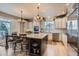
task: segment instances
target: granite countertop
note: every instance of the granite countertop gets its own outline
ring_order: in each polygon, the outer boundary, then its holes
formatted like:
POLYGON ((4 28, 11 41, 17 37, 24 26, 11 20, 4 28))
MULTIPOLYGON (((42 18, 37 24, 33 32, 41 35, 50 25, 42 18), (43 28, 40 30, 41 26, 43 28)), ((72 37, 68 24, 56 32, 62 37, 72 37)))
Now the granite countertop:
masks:
POLYGON ((30 38, 42 39, 46 36, 48 35, 44 33, 30 33, 32 34, 27 34, 27 37, 30 38))

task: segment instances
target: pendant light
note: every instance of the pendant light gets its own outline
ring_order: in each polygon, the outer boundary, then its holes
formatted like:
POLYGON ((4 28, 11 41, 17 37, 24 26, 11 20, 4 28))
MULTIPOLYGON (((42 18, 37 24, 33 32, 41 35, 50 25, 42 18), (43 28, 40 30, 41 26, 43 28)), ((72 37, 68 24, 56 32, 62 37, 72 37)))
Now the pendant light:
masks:
POLYGON ((35 19, 38 21, 44 20, 42 19, 44 18, 39 15, 40 6, 40 4, 39 2, 37 8, 38 12, 36 17, 35 15, 35 19))

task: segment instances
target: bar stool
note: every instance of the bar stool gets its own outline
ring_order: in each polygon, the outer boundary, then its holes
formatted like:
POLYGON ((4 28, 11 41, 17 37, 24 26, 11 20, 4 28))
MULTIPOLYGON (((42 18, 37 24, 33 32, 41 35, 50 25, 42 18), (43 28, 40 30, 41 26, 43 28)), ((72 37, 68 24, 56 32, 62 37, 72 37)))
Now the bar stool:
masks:
POLYGON ((22 43, 23 48, 26 48, 24 49, 22 50, 26 52, 26 56, 28 51, 29 53, 29 42, 27 38, 27 35, 25 34, 20 34, 18 35, 22 38, 19 38, 23 40, 22 43))
POLYGON ((8 48, 11 43, 12 45, 13 41, 16 41, 13 39, 13 35, 15 35, 13 32, 12 35, 9 35, 7 32, 5 36, 6 36, 6 48, 8 48), (11 42, 10 43, 10 44, 7 43, 11 42))
POLYGON ((35 56, 39 54, 39 44, 37 43, 33 43, 32 46, 33 51, 32 55, 35 56))
POLYGON ((15 53, 17 45, 18 44, 20 44, 21 48, 21 52, 23 50, 22 41, 24 40, 20 39, 20 37, 16 34, 18 33, 13 33, 12 37, 13 35, 13 38, 14 42, 13 40, 14 49, 14 53, 15 53))

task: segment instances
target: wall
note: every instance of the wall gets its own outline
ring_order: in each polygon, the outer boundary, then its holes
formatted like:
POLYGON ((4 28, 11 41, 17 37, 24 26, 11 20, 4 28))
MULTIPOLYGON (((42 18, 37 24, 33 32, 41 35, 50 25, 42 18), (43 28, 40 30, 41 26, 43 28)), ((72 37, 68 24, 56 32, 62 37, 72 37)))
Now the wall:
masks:
MULTIPOLYGON (((11 34, 12 32, 16 32, 20 33, 21 31, 20 26, 20 22, 18 21, 17 20, 19 20, 19 19, 15 20, 12 20, 11 25, 11 34)), ((24 24, 24 28, 23 26, 24 30, 23 32, 25 32, 29 29, 31 24, 30 23, 26 21, 24 24)))
POLYGON ((24 32, 28 31, 26 30, 29 29, 29 24, 26 20, 26 23, 24 25, 24 32))
POLYGON ((63 33, 60 33, 59 36, 59 40, 63 42, 64 45, 67 49, 67 35, 63 33))
MULTIPOLYGON (((30 31, 34 32, 34 26, 39 26, 40 28, 40 23, 36 21, 32 21, 34 22, 26 22, 25 27, 25 31, 31 30, 30 31)), ((40 30, 39 29, 39 31, 40 31, 40 30)))
MULTIPOLYGON (((11 20, 11 34, 12 32, 16 32, 20 33, 20 22, 18 21, 16 21, 20 19, 20 17, 18 17, 8 14, 5 13, 0 11, 0 17, 11 20)), ((25 31, 30 28, 31 28, 31 26, 26 20, 26 23, 24 25, 24 31, 25 31)))
POLYGON ((0 11, 0 18, 7 19, 7 20, 11 20, 11 32, 8 34, 11 34, 13 32, 20 32, 20 26, 18 22, 16 21, 20 18, 9 14, 7 14, 5 13, 0 11))
POLYGON ((33 22, 30 22, 26 21, 25 25, 24 23, 25 27, 24 25, 24 30, 25 32, 31 30, 29 31, 33 31, 33 22))
POLYGON ((20 33, 20 23, 18 21, 14 20, 12 20, 11 23, 11 33, 14 32, 16 32, 20 33))

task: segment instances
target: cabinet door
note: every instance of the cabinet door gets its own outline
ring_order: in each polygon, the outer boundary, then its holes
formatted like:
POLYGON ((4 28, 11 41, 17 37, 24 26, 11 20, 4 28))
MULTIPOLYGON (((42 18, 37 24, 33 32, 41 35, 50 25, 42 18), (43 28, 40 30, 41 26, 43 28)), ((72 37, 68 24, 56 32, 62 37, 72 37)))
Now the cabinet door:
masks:
POLYGON ((59 33, 53 33, 53 41, 59 41, 59 33))

